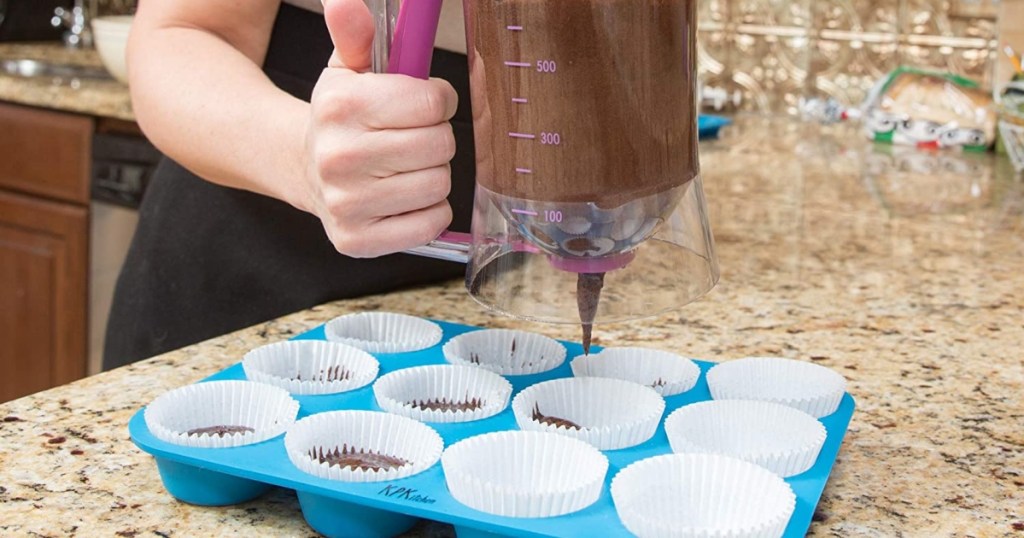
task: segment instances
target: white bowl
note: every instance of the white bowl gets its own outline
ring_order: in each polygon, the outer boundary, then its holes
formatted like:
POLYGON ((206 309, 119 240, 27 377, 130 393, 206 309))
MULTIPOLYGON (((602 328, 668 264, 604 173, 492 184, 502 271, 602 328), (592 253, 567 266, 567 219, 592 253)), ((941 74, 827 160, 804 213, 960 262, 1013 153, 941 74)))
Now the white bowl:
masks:
POLYGON ((97 51, 104 66, 114 78, 123 83, 128 83, 126 58, 125 53, 128 38, 133 18, 130 14, 120 16, 105 16, 92 19, 92 27, 95 46, 97 51))

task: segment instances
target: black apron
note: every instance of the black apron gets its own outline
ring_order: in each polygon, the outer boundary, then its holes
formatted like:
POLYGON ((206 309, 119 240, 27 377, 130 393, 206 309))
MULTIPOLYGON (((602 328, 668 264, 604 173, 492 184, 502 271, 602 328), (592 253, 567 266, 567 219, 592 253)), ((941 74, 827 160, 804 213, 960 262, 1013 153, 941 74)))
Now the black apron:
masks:
MULTIPOLYGON (((116 287, 105 344, 103 369, 110 369, 333 300, 377 293, 459 277, 464 274, 464 265, 400 254, 371 259, 355 259, 340 255, 329 241, 318 219, 275 199, 206 182, 166 157, 156 170, 140 209, 140 221, 116 287)), ((263 71, 286 92, 308 101, 314 86, 333 49, 322 15, 282 4, 274 26, 263 71)), ((451 81, 460 97, 458 110, 452 122, 458 149, 452 163, 452 190, 449 199, 454 213, 453 230, 468 231, 472 204, 474 163, 466 56, 436 49, 431 74, 451 81)))

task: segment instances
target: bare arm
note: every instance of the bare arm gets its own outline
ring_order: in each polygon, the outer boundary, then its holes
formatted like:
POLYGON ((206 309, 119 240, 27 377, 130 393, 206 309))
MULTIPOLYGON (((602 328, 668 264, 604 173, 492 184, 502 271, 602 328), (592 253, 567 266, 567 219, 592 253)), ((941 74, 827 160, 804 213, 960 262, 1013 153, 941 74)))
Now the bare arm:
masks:
POLYGON ((129 72, 133 104, 140 126, 157 147, 198 175, 212 182, 274 197, 319 217, 338 251, 355 256, 376 256, 420 245, 436 236, 451 220, 451 211, 445 199, 450 187, 449 161, 454 153, 454 138, 447 120, 454 114, 457 98, 449 83, 438 80, 422 81, 403 76, 360 73, 368 65, 372 22, 361 0, 326 0, 325 16, 336 50, 315 88, 312 105, 295 98, 276 88, 260 70, 280 0, 148 0, 140 3, 129 44, 129 72))
POLYGON ((303 158, 309 105, 277 89, 260 70, 280 0, 148 0, 140 3, 128 49, 132 97, 138 122, 150 139, 165 153, 209 181, 278 198, 302 209, 308 206, 299 187, 306 167, 303 158))

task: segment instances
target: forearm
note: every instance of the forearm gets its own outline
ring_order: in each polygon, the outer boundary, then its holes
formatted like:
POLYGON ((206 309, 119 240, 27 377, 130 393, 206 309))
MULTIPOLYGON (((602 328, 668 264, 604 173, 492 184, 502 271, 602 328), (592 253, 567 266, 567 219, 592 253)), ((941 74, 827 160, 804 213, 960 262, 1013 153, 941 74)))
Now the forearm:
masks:
POLYGON ((457 96, 450 84, 438 79, 425 80, 399 75, 361 73, 369 61, 374 30, 372 17, 362 0, 324 0, 325 21, 335 48, 313 91, 312 105, 279 91, 260 70, 281 0, 147 0, 139 4, 129 44, 129 75, 136 115, 143 130, 162 151, 209 181, 275 197, 317 216, 337 251, 356 257, 380 256, 421 245, 436 237, 451 222, 451 209, 446 199, 450 188, 450 162, 456 144, 449 121, 457 107, 457 96))
POLYGON ((309 105, 276 88, 262 72, 252 56, 261 52, 239 50, 214 33, 186 25, 152 24, 133 34, 129 57, 132 99, 138 121, 143 130, 159 149, 198 175, 211 182, 264 194, 308 210, 302 179, 308 168, 305 145, 309 105))

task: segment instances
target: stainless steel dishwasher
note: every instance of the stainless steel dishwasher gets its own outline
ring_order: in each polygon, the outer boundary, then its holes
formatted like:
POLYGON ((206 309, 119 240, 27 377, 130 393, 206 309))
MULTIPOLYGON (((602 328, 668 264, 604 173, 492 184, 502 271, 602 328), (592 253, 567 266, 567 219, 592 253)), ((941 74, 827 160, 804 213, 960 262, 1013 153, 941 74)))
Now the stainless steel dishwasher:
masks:
POLYGON ((115 285, 138 221, 138 210, 151 174, 162 155, 145 138, 120 134, 96 133, 93 138, 91 184, 90 227, 89 322, 88 374, 100 372, 105 332, 115 285))

